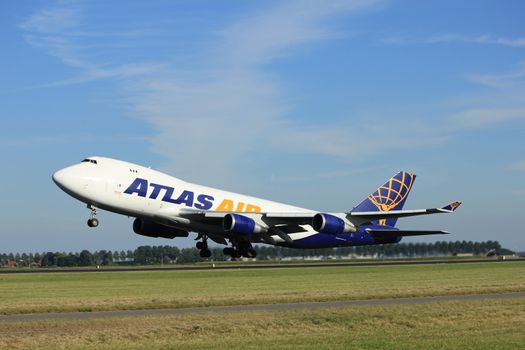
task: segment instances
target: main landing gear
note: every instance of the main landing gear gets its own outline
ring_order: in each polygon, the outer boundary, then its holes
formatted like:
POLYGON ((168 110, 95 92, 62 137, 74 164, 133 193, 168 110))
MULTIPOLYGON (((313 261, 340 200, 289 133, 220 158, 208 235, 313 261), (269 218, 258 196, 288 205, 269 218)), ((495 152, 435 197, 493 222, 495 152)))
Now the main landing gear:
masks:
POLYGON ((250 242, 242 241, 232 247, 228 247, 223 249, 223 254, 231 256, 232 261, 238 258, 242 257, 251 258, 255 258, 257 254, 250 242))
POLYGON ((88 207, 91 211, 90 217, 87 222, 87 225, 90 227, 96 227, 99 225, 99 221, 96 217, 97 214, 96 209, 97 208, 92 205, 88 205, 88 207))
POLYGON ((211 256, 211 251, 208 247, 207 241, 207 237, 205 236, 203 236, 202 241, 197 242, 196 244, 196 248, 200 250, 199 255, 203 258, 210 258, 211 256))

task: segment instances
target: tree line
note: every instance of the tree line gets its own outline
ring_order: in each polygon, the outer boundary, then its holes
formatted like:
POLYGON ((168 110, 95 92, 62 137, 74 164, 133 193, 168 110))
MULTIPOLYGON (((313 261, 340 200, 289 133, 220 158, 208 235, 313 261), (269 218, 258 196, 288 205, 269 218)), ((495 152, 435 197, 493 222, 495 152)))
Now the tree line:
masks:
MULTIPOLYGON (((405 243, 317 249, 296 249, 265 245, 255 246, 258 260, 298 259, 329 258, 333 259, 366 257, 379 258, 421 257, 440 256, 450 256, 465 253, 471 253, 475 255, 484 255, 491 251, 501 254, 512 254, 513 252, 502 247, 498 241, 475 242, 469 241, 460 241, 450 242, 442 241, 433 243, 405 243)), ((161 264, 192 263, 207 260, 200 258, 198 249, 192 248, 179 248, 175 246, 147 246, 139 246, 134 250, 118 251, 102 250, 91 252, 85 249, 78 253, 53 252, 35 253, 6 253, 0 254, 0 265, 35 266, 49 267, 54 266, 65 267, 107 265, 138 265, 161 264)), ((211 247, 212 256, 209 260, 218 261, 224 261, 230 258, 222 254, 222 247, 211 247)))

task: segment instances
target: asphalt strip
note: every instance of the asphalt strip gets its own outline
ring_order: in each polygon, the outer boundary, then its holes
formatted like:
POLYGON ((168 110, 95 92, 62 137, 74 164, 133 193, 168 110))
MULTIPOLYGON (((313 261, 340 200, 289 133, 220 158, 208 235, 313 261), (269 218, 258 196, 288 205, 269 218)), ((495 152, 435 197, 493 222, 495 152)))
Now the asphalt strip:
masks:
POLYGON ((13 321, 63 320, 82 320, 103 318, 120 317, 155 316, 164 315, 182 315, 204 313, 223 313, 253 311, 282 311, 304 309, 337 308, 343 307, 356 306, 394 305, 413 304, 424 304, 436 302, 459 301, 466 301, 488 299, 504 299, 525 297, 525 291, 520 292, 515 292, 484 294, 453 295, 441 296, 379 299, 338 301, 268 304, 200 307, 129 310, 107 311, 55 313, 21 314, 15 315, 0 315, 0 322, 13 321))

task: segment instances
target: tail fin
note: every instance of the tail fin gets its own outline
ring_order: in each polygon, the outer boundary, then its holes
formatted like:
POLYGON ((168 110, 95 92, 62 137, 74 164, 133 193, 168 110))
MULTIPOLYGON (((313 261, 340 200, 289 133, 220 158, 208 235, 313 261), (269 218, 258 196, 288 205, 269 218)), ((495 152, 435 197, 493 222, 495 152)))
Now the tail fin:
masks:
MULTIPOLYGON (((365 212, 382 211, 401 210, 406 200, 411 189, 416 176, 413 174, 402 171, 393 177, 371 194, 357 206, 351 212, 365 212)), ((395 226, 397 218, 390 218, 376 221, 374 224, 381 225, 395 226)))

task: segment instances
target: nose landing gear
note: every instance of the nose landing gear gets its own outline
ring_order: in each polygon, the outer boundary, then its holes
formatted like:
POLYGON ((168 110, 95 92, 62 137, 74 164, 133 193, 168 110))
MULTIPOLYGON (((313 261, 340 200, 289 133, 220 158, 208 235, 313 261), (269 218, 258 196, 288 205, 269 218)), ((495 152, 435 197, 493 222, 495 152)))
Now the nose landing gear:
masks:
POLYGON ((96 217, 97 212, 96 211, 96 207, 95 207, 92 205, 88 205, 88 207, 91 211, 90 217, 87 222, 87 225, 90 227, 96 227, 99 225, 99 221, 96 217))

